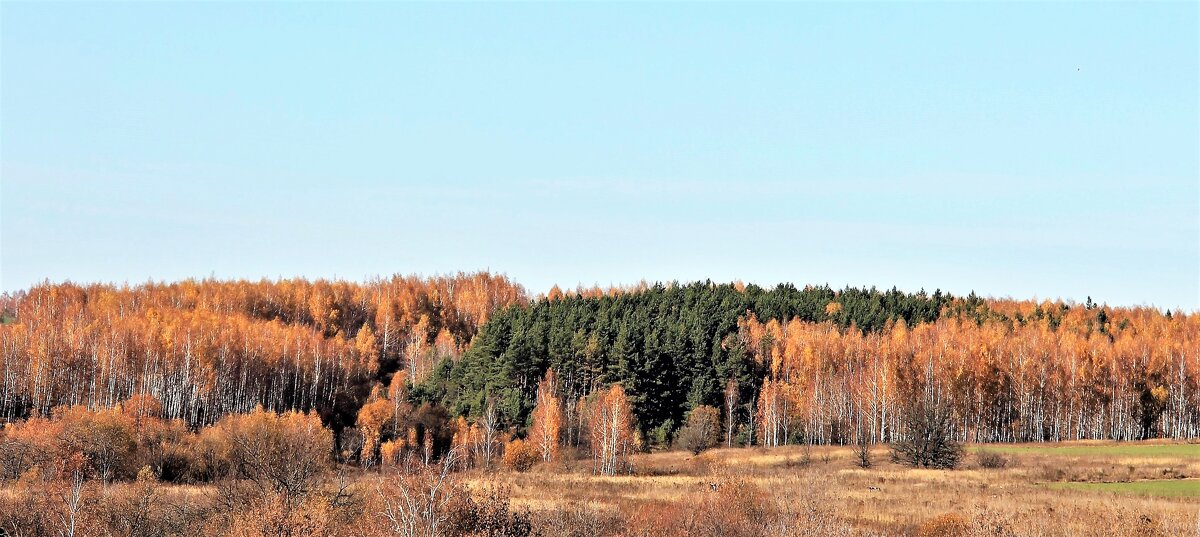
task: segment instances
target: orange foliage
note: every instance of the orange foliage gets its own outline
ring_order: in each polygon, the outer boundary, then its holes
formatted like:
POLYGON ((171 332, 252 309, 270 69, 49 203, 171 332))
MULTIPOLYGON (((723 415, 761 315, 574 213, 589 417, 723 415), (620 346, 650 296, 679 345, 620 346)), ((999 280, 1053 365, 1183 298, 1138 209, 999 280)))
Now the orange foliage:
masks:
POLYGON ((826 323, 758 321, 752 314, 739 322, 739 334, 751 359, 763 365, 769 373, 760 390, 756 416, 763 444, 774 445, 802 435, 818 443, 854 443, 860 434, 872 441, 893 441, 900 432, 901 405, 921 393, 936 393, 950 404, 959 422, 956 436, 965 441, 1026 441, 1107 438, 1123 440, 1158 437, 1191 438, 1200 432, 1200 315, 1168 317, 1148 308, 1088 310, 1084 308, 1026 302, 989 301, 991 311, 1013 316, 1007 321, 976 320, 952 316, 910 327, 900 320, 887 326, 881 333, 867 333, 826 323))
POLYGON ((532 424, 529 431, 529 440, 539 453, 542 461, 547 462, 553 461, 557 456, 561 434, 563 416, 562 405, 557 393, 557 380, 553 369, 549 369, 545 376, 539 384, 536 396, 535 407, 532 414, 532 424))
POLYGON ((113 407, 136 395, 156 398, 161 417, 185 419, 191 426, 213 423, 226 414, 247 411, 260 404, 272 411, 330 409, 344 386, 372 383, 384 364, 408 363, 412 354, 421 354, 419 373, 426 371, 439 356, 456 355, 496 309, 526 300, 524 290, 501 275, 461 274, 428 278, 398 276, 361 283, 303 279, 250 281, 189 280, 170 284, 149 283, 137 286, 41 284, 6 300, 16 320, 0 324, 0 365, 16 382, 0 384, 0 418, 12 419, 30 413, 43 416, 62 404, 81 404, 92 408, 113 407))
POLYGON ((363 433, 364 440, 360 460, 365 464, 372 464, 376 459, 375 453, 379 446, 385 427, 392 424, 395 416, 396 406, 384 396, 381 387, 377 385, 372 391, 367 403, 360 408, 357 417, 357 425, 363 433))
POLYGON ((604 475, 613 475, 630 471, 629 455, 638 448, 638 441, 633 427, 634 421, 631 407, 621 384, 614 384, 608 389, 594 395, 585 405, 583 411, 593 463, 593 472, 604 475))
POLYGON ((514 439, 507 443, 504 450, 503 461, 504 465, 509 468, 519 472, 524 472, 531 468, 542 458, 538 448, 534 445, 521 439, 514 439))

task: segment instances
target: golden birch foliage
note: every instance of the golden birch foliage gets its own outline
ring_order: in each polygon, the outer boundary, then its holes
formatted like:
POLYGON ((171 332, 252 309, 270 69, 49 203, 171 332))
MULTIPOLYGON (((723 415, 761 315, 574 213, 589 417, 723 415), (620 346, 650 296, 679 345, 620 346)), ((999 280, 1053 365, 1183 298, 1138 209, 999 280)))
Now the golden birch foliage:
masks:
POLYGON ((594 395, 585 408, 586 423, 590 450, 593 461, 593 473, 608 475, 628 472, 631 468, 629 462, 629 455, 638 448, 638 439, 634 430, 634 420, 631 407, 623 387, 619 384, 614 384, 606 390, 594 395))
POLYGON ((536 396, 536 404, 532 416, 532 424, 530 428, 528 439, 535 447, 539 454, 542 461, 550 462, 556 459, 559 447, 563 422, 563 412, 562 405, 557 392, 557 378, 553 369, 549 369, 539 384, 536 396))

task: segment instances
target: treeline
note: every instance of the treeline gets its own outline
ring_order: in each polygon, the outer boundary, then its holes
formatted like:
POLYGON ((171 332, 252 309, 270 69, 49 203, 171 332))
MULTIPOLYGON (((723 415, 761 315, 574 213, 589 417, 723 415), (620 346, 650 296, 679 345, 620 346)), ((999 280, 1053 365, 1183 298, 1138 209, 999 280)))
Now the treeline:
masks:
POLYGON ((920 399, 925 389, 953 408, 955 436, 971 441, 1017 441, 1092 438, 1129 439, 1199 435, 1200 316, 1165 313, 1149 308, 1111 308, 1094 304, 997 300, 895 291, 781 286, 769 289, 707 283, 656 285, 620 294, 553 293, 529 306, 504 309, 482 328, 472 347, 458 360, 445 360, 413 391, 417 399, 445 404, 455 414, 479 416, 490 401, 498 407, 501 422, 522 429, 528 425, 539 378, 549 369, 557 371, 569 446, 577 443, 569 433, 574 403, 605 385, 620 384, 627 391, 641 436, 652 446, 670 446, 689 411, 702 406, 721 409, 728 444, 849 443, 864 436, 874 442, 891 442, 900 437, 904 402, 920 399))
MULTIPOLYGON (((521 439, 530 433, 539 384, 554 369, 553 392, 561 410, 561 443, 574 448, 585 444, 581 402, 619 384, 628 400, 639 446, 671 446, 693 408, 718 409, 725 444, 881 442, 901 436, 903 405, 921 390, 952 408, 954 435, 966 441, 1010 441, 1106 438, 1197 437, 1200 316, 1086 304, 1000 300, 873 289, 778 286, 774 288, 705 282, 552 292, 531 302, 521 287, 500 276, 481 273, 428 278, 398 276, 361 283, 295 280, 249 282, 204 280, 134 286, 45 284, 4 299, 0 329, 0 421, 50 416, 57 407, 111 408, 140 395, 155 399, 160 417, 196 428, 250 410, 314 412, 334 432, 337 449, 368 465, 384 460, 383 449, 414 448, 411 427, 401 424, 420 410, 421 420, 460 418, 521 439)), ((430 450, 439 454, 453 442, 449 431, 430 450)))
POLYGON ((826 323, 761 321, 751 315, 740 324, 739 335, 753 363, 767 370, 756 393, 747 394, 753 405, 735 410, 732 418, 758 434, 759 444, 774 445, 804 441, 821 443, 894 442, 905 437, 904 419, 913 402, 930 398, 949 412, 951 435, 964 442, 1012 442, 1099 439, 1195 438, 1200 435, 1200 316, 1167 316, 1151 309, 1066 308, 1023 302, 992 302, 988 315, 977 319, 951 316, 912 327, 900 320, 880 331, 865 333, 826 323), (1045 316, 1047 310, 1062 312, 1062 316, 1045 316))
POLYGON ((727 382, 733 379, 744 402, 753 397, 766 373, 765 366, 752 359, 738 333, 739 320, 750 313, 764 319, 801 319, 807 322, 828 322, 845 330, 879 331, 896 319, 912 324, 934 321, 955 307, 987 310, 982 300, 975 298, 959 300, 940 292, 908 294, 896 290, 854 289, 835 291, 826 286, 800 289, 787 284, 772 288, 701 282, 684 285, 654 285, 619 293, 562 293, 557 291, 527 307, 511 307, 501 311, 483 327, 471 348, 458 360, 443 361, 425 383, 420 383, 413 392, 419 399, 440 402, 456 414, 479 416, 490 400, 495 400, 504 423, 523 427, 528 420, 538 381, 550 367, 559 373, 560 390, 569 412, 574 402, 607 384, 620 383, 628 393, 643 434, 651 444, 666 445, 688 410, 700 405, 721 406, 727 382))
POLYGON ((212 423, 230 413, 246 412, 259 405, 274 411, 314 411, 336 429, 353 422, 373 383, 387 383, 395 372, 404 368, 418 380, 443 358, 458 356, 496 309, 528 301, 522 288, 501 275, 461 274, 429 278, 396 276, 363 283, 294 279, 255 282, 203 280, 133 286, 42 284, 5 300, 4 322, 0 326, 0 420, 49 415, 54 407, 80 405, 91 408, 108 408, 139 394, 149 395, 161 402, 162 417, 183 419, 190 427, 212 423))

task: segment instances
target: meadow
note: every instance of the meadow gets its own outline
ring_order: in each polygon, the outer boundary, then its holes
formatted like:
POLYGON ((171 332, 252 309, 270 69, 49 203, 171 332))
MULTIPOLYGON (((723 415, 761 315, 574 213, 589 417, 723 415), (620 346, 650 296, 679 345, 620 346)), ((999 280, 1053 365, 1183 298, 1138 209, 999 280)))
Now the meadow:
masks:
MULTIPOLYGON (((703 445, 692 444, 700 419, 688 420, 673 449, 613 451, 603 437, 590 439, 592 450, 538 441, 550 414, 539 411, 527 439, 490 442, 478 426, 464 428, 457 418, 452 446, 438 455, 432 441, 409 448, 386 442, 378 463, 358 463, 344 447, 333 459, 332 434, 314 414, 253 412, 228 416, 216 424, 191 434, 178 423, 142 416, 136 400, 121 410, 62 409, 54 419, 35 419, 3 427, 0 446, 0 537, 37 536, 342 536, 346 537, 703 536, 1091 536, 1124 535, 1167 537, 1197 535, 1200 530, 1200 443, 1161 440, 1130 442, 1084 441, 1044 444, 973 444, 948 466, 917 466, 902 457, 905 444, 797 445, 708 448, 717 442, 708 428, 703 445)), ((623 398, 606 396, 595 403, 610 412, 623 398)))
POLYGON ((1061 443, 970 446, 964 464, 956 470, 916 469, 890 461, 890 452, 884 445, 872 449, 872 468, 862 469, 852 447, 804 446, 710 450, 697 456, 677 450, 634 456, 635 475, 605 477, 592 475, 584 460, 537 467, 526 473, 505 472, 472 477, 472 488, 502 485, 510 492, 512 505, 532 512, 581 511, 602 519, 606 514, 625 519, 657 518, 648 534, 701 534, 678 530, 702 517, 736 518, 737 499, 724 491, 765 504, 776 502, 801 513, 788 534, 915 535, 1200 535, 1200 444, 1153 442, 1069 442, 1061 443), (1001 468, 984 468, 980 463, 982 453, 1002 453, 1001 468), (708 506, 722 513, 677 512, 680 506, 708 506))

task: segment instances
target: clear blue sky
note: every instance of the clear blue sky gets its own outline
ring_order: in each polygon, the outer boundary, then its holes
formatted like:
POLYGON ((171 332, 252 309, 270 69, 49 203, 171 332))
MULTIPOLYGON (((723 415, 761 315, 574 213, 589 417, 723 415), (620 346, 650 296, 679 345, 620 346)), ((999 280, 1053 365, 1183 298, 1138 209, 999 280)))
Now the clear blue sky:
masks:
POLYGON ((1014 296, 1200 309, 1200 70, 1197 4, 642 4, 510 5, 320 4, 4 4, 0 8, 0 166, 2 195, 0 287, 9 292, 43 280, 143 282, 194 277, 344 277, 483 269, 505 272, 538 293, 559 285, 701 279, 866 285, 1014 296))

